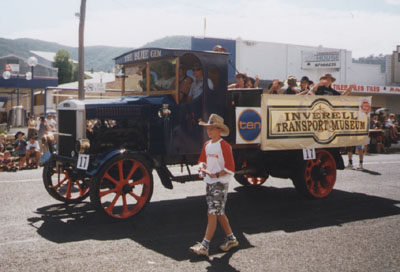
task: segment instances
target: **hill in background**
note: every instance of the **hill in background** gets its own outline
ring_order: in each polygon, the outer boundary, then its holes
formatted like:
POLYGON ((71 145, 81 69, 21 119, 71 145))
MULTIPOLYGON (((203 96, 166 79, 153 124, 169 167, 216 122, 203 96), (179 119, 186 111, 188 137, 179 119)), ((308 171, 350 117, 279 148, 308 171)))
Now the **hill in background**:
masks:
MULTIPOLYGON (((56 52, 62 49, 66 50, 70 55, 71 59, 78 60, 78 47, 71 47, 55 43, 32 39, 24 38, 12 40, 13 39, 8 39, 0 38, 0 56, 5 56, 11 54, 22 57, 27 58, 33 55, 28 51, 43 51, 56 52)), ((87 46, 85 49, 85 70, 89 70, 111 72, 113 68, 114 64, 113 58, 118 56, 125 52, 132 50, 134 48, 121 47, 99 46, 87 46)))
MULTIPOLYGON (((78 47, 71 47, 55 43, 32 39, 27 38, 15 39, 8 39, 0 38, 0 57, 11 54, 27 58, 31 56, 30 50, 56 52, 61 49, 67 50, 73 60, 78 60, 78 47)), ((113 71, 114 62, 112 59, 135 48, 122 47, 100 46, 85 46, 85 70, 89 70, 109 72, 113 71)), ((141 47, 155 47, 181 49, 191 49, 191 36, 168 36, 145 44, 141 47)), ((382 72, 384 72, 386 68, 386 59, 382 54, 377 56, 372 55, 367 57, 361 57, 357 59, 353 59, 354 63, 380 64, 382 72)))

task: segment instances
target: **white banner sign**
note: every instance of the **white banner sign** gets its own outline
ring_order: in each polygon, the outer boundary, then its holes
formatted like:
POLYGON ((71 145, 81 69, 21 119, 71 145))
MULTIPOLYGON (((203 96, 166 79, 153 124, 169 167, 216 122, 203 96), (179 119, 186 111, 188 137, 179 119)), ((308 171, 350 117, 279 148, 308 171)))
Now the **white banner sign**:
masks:
POLYGON ((369 139, 368 135, 369 131, 369 118, 371 107, 371 97, 331 96, 301 96, 279 95, 269 95, 263 94, 262 99, 262 150, 308 149, 315 148, 352 146, 368 144, 369 139))

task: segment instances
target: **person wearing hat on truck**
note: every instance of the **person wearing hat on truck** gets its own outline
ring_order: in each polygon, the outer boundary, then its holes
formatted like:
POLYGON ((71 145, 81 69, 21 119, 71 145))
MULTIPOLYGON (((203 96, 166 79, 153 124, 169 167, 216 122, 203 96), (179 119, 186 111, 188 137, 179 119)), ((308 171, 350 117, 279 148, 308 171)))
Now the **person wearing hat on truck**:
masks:
POLYGON ((301 79, 300 84, 301 90, 299 94, 300 95, 314 95, 314 94, 310 89, 310 87, 314 84, 313 81, 309 80, 310 79, 306 76, 303 76, 301 79))
POLYGON ((294 88, 297 87, 297 80, 295 76, 289 76, 287 81, 288 87, 283 93, 284 94, 296 94, 299 92, 294 88))
POLYGON ((332 83, 336 81, 336 79, 330 74, 325 74, 324 76, 320 78, 320 82, 313 87, 312 90, 316 95, 342 95, 347 96, 345 95, 351 94, 350 93, 352 89, 351 84, 349 87, 345 92, 341 93, 331 87, 332 83))
POLYGON ((219 247, 223 251, 229 251, 232 247, 237 247, 239 243, 233 233, 227 217, 225 213, 225 208, 228 192, 228 184, 233 178, 235 167, 232 149, 228 142, 222 139, 221 136, 229 136, 229 129, 224 123, 224 119, 220 116, 216 114, 211 114, 207 123, 200 121, 199 125, 206 127, 210 140, 205 143, 202 149, 199 159, 199 176, 204 178, 206 184, 206 197, 208 208, 208 222, 206 232, 202 242, 198 242, 194 246, 190 247, 190 251, 198 255, 208 256, 209 247, 215 231, 218 221, 226 234, 225 242, 219 247))

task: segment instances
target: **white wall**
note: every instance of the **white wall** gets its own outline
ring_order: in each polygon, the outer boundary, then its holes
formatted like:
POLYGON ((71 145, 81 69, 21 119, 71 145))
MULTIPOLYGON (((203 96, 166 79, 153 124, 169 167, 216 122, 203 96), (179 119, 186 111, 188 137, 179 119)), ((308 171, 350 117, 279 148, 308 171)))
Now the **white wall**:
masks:
POLYGON ((250 76, 258 75, 260 79, 269 80, 276 79, 285 80, 289 76, 295 76, 300 80, 302 76, 307 76, 316 83, 323 74, 331 73, 336 79, 336 82, 343 84, 348 84, 352 83, 374 85, 385 85, 385 74, 380 72, 380 65, 360 64, 352 63, 352 52, 344 49, 338 49, 297 45, 286 44, 267 42, 249 41, 237 39, 236 44, 236 66, 239 71, 246 73, 250 76), (334 51, 340 51, 340 68, 324 68, 302 69, 302 52, 331 52, 334 51))
POLYGON ((386 79, 385 73, 381 73, 381 66, 377 64, 369 64, 351 63, 347 70, 348 72, 348 79, 346 83, 354 83, 368 85, 385 85, 386 82, 385 77, 386 79))

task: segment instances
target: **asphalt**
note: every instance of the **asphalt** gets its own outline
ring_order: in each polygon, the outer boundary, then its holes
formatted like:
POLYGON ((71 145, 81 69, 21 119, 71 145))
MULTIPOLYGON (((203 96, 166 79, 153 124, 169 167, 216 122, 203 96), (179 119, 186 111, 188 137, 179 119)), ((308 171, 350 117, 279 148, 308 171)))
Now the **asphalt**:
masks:
MULTIPOLYGON (((195 257, 188 250, 189 246, 202 239, 206 224, 206 206, 204 198, 204 185, 201 181, 175 185, 173 191, 163 188, 154 172, 155 187, 151 203, 139 216, 126 221, 111 222, 99 216, 93 209, 88 200, 76 205, 65 205, 51 198, 44 189, 41 179, 41 170, 26 170, 14 173, 0 173, 0 271, 399 271, 400 263, 400 154, 393 148, 389 154, 373 154, 365 158, 364 171, 347 170, 339 171, 334 191, 327 199, 309 201, 303 198, 296 192, 290 180, 271 178, 262 186, 257 188, 248 188, 231 183, 227 206, 227 211, 233 230, 240 243, 239 248, 227 253, 220 252, 218 248, 223 239, 222 231, 218 229, 212 242, 209 258, 195 257)), ((181 168, 177 167, 172 170, 178 173, 181 168)), ((359 163, 356 155, 354 161, 359 163)))

